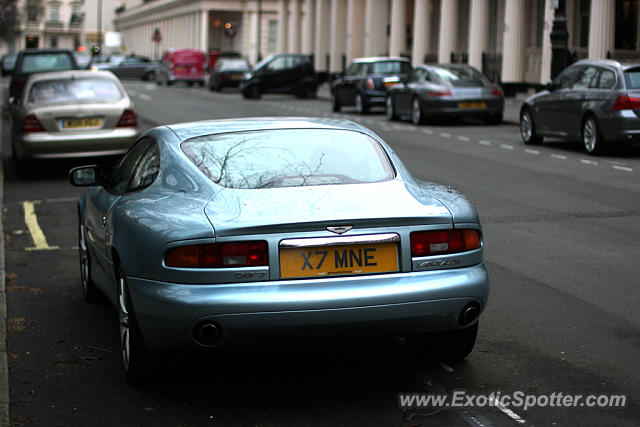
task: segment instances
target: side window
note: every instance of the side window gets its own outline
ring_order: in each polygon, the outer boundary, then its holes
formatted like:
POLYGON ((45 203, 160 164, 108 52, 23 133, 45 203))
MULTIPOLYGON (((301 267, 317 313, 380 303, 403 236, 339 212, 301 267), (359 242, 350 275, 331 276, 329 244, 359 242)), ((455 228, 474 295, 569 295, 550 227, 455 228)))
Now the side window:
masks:
POLYGON ((419 83, 424 81, 426 72, 422 69, 415 69, 411 74, 411 76, 409 80, 409 82, 414 83, 419 83))
POLYGON ((360 68, 358 63, 352 63, 349 67, 346 73, 347 76, 354 76, 358 74, 360 68))
POLYGON ((277 71, 282 70, 287 68, 288 62, 286 57, 278 57, 280 58, 275 58, 267 67, 269 71, 277 71))
POLYGON ((558 89, 566 89, 570 88, 580 72, 582 71, 583 67, 571 67, 560 74, 555 82, 555 87, 558 89))
POLYGON ((573 89, 584 89, 596 86, 595 85, 595 78, 598 73, 598 69, 592 66, 588 66, 583 68, 581 73, 575 81, 572 86, 573 89))
POLYGON ((134 170, 142 157, 153 143, 150 138, 146 138, 139 141, 125 154, 108 175, 104 186, 109 192, 121 194, 126 192, 132 177, 134 170))
POLYGON ((156 143, 152 143, 142 157, 135 168, 132 178, 126 191, 129 192, 140 190, 152 184, 159 173, 160 163, 160 155, 158 147, 156 143))
POLYGON ((616 78, 614 72, 610 70, 603 69, 600 74, 599 82, 597 87, 601 89, 613 89, 616 83, 616 78))

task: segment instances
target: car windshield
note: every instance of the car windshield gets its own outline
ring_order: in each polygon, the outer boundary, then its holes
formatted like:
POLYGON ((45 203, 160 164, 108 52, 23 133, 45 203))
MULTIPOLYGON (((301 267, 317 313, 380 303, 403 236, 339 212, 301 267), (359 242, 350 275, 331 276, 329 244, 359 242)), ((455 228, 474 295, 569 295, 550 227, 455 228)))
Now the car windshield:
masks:
POLYGON ((243 59, 231 59, 229 60, 220 61, 217 68, 221 71, 228 70, 248 70, 249 68, 248 63, 243 59))
POLYGON ((401 61, 385 61, 383 62, 377 62, 370 65, 370 74, 393 74, 404 73, 408 72, 408 63, 401 61))
POLYGON ((256 70, 263 68, 265 65, 273 59, 275 55, 270 55, 261 61, 256 64, 253 69, 256 70))
POLYGON ((115 102, 123 98, 123 95, 116 83, 109 79, 93 77, 92 78, 47 80, 38 81, 33 84, 29 92, 28 99, 28 103, 54 103, 115 102))
POLYGON ((470 83, 475 84, 482 84, 484 80, 480 73, 472 68, 466 67, 438 67, 433 70, 440 80, 442 80, 450 83, 455 86, 469 85, 470 83))
POLYGON ((369 136, 354 131, 317 129, 288 129, 231 133, 212 135, 191 139, 182 143, 182 149, 195 165, 212 181, 227 188, 250 189, 340 184, 370 183, 394 179, 394 171, 383 148, 369 136))
POLYGON ((640 68, 634 68, 628 70, 624 73, 627 81, 627 85, 629 89, 640 89, 640 68))
POLYGON ((33 54, 24 56, 20 72, 27 73, 49 71, 66 70, 70 70, 74 68, 70 55, 65 53, 48 53, 46 54, 33 54))

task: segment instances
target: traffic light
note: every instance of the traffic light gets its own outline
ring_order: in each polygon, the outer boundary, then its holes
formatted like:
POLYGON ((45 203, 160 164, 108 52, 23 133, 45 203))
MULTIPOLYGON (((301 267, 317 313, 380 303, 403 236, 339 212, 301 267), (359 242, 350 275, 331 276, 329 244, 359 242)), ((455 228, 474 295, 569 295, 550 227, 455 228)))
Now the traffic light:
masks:
POLYGON ((232 38, 236 36, 237 32, 237 31, 233 23, 227 21, 224 25, 224 33, 228 38, 232 38))
POLYGON ((101 47, 98 45, 93 45, 91 49, 91 52, 92 56, 100 56, 101 54, 101 47))

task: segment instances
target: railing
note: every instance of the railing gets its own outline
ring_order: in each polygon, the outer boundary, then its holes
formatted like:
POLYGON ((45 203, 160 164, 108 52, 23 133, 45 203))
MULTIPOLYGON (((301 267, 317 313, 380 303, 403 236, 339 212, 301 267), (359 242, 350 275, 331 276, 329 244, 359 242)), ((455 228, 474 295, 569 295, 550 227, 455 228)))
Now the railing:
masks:
POLYGON ((61 21, 46 21, 45 24, 45 30, 53 29, 58 30, 64 29, 64 23, 61 21))

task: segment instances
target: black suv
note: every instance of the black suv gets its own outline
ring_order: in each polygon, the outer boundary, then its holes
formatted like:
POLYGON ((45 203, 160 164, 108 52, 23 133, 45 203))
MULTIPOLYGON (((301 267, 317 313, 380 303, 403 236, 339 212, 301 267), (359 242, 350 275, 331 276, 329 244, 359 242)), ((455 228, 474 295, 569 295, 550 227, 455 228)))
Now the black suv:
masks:
POLYGON ((397 77, 405 80, 411 72, 411 65, 408 59, 404 58, 384 57, 371 57, 369 58, 358 58, 353 60, 343 77, 336 80, 332 88, 332 103, 333 111, 339 111, 344 106, 355 106, 358 113, 363 114, 367 113, 371 107, 385 106, 387 92, 384 80, 389 77, 397 77))
POLYGON ((9 97, 19 97, 29 75, 36 73, 55 71, 74 70, 79 69, 76 59, 72 51, 65 49, 48 48, 46 49, 26 49, 19 52, 15 64, 9 89, 9 97))
POLYGON ((316 96, 318 84, 317 78, 310 56, 302 54, 278 54, 269 57, 257 64, 245 77, 241 84, 241 90, 244 97, 258 99, 264 93, 292 93, 301 98, 312 98, 316 96))

